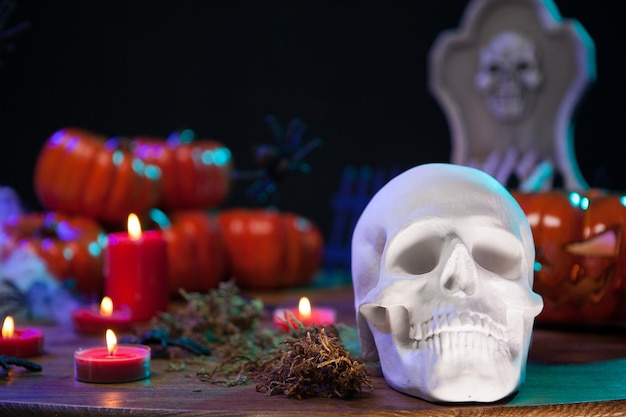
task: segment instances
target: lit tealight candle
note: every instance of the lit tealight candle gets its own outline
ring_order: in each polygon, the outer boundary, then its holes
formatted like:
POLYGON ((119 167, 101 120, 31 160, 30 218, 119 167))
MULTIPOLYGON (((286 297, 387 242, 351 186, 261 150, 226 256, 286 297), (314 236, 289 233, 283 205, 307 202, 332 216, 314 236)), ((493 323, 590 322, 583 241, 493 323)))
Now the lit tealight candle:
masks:
POLYGON ((142 345, 118 345, 116 334, 110 329, 106 329, 106 347, 100 347, 84 349, 78 349, 74 354, 74 369, 75 377, 78 381, 96 383, 114 383, 134 381, 146 378, 150 375, 150 347, 142 345))
POLYGON ((166 311, 169 298, 169 292, 166 242, 159 231, 142 231, 140 223, 136 215, 132 212, 128 217, 128 232, 114 233, 108 235, 108 242, 104 252, 104 266, 105 294, 115 300, 119 305, 126 306, 131 310, 132 320, 136 322, 147 321, 161 312, 166 311))
POLYGON ((320 326, 334 324, 336 320, 336 311, 330 308, 319 307, 313 308, 308 297, 301 297, 297 309, 293 308, 283 308, 275 310, 273 320, 276 325, 281 328, 288 331, 292 328, 297 327, 298 320, 306 327, 316 324, 320 326))
POLYGON ((126 310, 115 310, 111 297, 105 296, 101 301, 100 306, 94 305, 89 308, 79 308, 72 313, 72 318, 75 330, 81 333, 101 333, 109 328, 119 332, 120 331, 129 330, 132 326, 132 319, 130 311, 126 310))
POLYGON ((43 332, 38 329, 30 328, 20 329, 15 327, 13 316, 6 316, 3 322, 0 340, 0 355, 19 357, 30 357, 39 355, 43 353, 43 345, 44 339, 43 332))

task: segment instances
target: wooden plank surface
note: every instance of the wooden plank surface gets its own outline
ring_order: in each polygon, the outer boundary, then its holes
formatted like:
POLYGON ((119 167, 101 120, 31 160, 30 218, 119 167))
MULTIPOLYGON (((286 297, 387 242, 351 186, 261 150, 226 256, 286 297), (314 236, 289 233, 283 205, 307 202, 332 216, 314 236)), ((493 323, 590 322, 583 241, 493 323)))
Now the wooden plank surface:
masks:
MULTIPOLYGON (((262 416, 266 415, 289 416, 317 415, 402 416, 484 416, 553 415, 557 416, 586 415, 622 415, 626 407, 626 358, 626 334, 615 329, 592 332, 571 332, 541 329, 535 331, 526 383, 517 395, 495 404, 434 404, 401 394, 389 388, 375 366, 371 368, 375 390, 367 390, 349 400, 315 398, 298 400, 279 395, 270 397, 256 391, 254 384, 232 387, 216 386, 196 379, 194 365, 189 365, 185 371, 171 371, 171 360, 152 359, 151 376, 148 380, 119 384, 89 384, 76 381, 73 376, 73 353, 77 348, 102 345, 101 337, 88 337, 74 333, 72 329, 55 326, 45 326, 45 355, 33 359, 44 367, 42 373, 28 373, 15 366, 7 376, 0 378, 0 415, 23 416, 131 415, 136 416, 262 416)), ((338 309, 340 321, 354 325, 351 291, 340 290, 312 293, 311 300, 318 305, 331 305, 338 309)), ((262 295, 266 303, 273 306, 298 301, 295 292, 262 295)))

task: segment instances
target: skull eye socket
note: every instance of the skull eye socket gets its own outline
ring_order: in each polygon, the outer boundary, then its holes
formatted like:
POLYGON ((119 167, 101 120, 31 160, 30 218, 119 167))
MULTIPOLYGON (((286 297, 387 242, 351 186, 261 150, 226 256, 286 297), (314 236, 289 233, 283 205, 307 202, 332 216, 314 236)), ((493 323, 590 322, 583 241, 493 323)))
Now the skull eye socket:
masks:
MULTIPOLYGON (((477 264, 483 268, 497 275, 510 280, 515 280, 521 278, 521 265, 522 261, 519 253, 507 250, 508 248, 488 243, 483 243, 474 247, 472 251, 472 256, 477 264)), ((503 242, 496 242, 501 244, 503 242)))
POLYGON ((387 265, 390 271, 397 274, 414 275, 424 274, 433 271, 439 263, 442 245, 442 240, 438 237, 430 237, 425 239, 410 242, 402 241, 397 242, 387 251, 387 265))

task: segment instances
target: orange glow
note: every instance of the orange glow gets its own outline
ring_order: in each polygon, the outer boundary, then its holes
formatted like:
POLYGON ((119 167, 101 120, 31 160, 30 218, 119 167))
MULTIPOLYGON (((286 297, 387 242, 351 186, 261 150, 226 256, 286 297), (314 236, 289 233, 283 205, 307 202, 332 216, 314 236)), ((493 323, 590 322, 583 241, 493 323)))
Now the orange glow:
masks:
POLYGON ((311 305, 310 300, 306 297, 301 297, 299 301, 298 309, 300 317, 303 318, 309 318, 311 315, 311 305))
POLYGON ((2 338, 9 338, 13 337, 14 333, 14 320, 12 316, 6 316, 6 317, 3 323, 2 330, 2 338))
POLYGON ((102 300, 100 306, 100 315, 107 317, 108 317, 112 316, 113 310, 113 303, 111 298, 107 296, 104 296, 102 300))
POLYGON ((112 357, 117 349, 117 339, 115 334, 112 329, 107 329, 106 332, 106 338, 107 350, 109 353, 112 357))
POLYGON ((137 240, 141 238, 142 234, 141 225, 138 218, 136 214, 132 213, 128 216, 127 226, 129 235, 132 240, 137 240))

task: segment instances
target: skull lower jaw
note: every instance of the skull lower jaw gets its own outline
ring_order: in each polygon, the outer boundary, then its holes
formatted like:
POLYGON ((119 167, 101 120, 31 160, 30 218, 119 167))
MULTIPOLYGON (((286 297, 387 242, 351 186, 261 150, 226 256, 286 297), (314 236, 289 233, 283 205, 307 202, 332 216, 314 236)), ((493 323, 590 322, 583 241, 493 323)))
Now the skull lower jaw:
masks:
MULTIPOLYGON (((521 364, 520 347, 515 343, 510 343, 502 325, 497 325, 485 316, 473 313, 446 316, 444 320, 439 316, 423 325, 408 325, 410 313, 403 307, 397 306, 385 308, 380 306, 376 309, 362 309, 366 316, 379 353, 382 371, 388 384, 398 391, 434 402, 493 402, 512 394, 520 385, 523 378, 521 364), (425 327, 431 330, 419 332, 415 329, 425 327), (384 309, 385 315, 380 314, 384 309)), ((520 315, 512 315, 507 321, 515 326, 513 318, 520 315)), ((517 327, 521 333, 523 327, 517 327)))
MULTIPOLYGON (((450 333, 450 344, 446 346, 445 336, 439 335, 439 347, 436 338, 421 348, 406 348, 396 341, 393 346, 389 346, 384 350, 387 354, 380 357, 382 371, 388 384, 393 388, 403 393, 435 402, 492 402, 502 399, 515 391, 521 383, 519 362, 511 358, 508 348, 503 348, 502 343, 482 334, 467 332, 459 332, 454 336, 450 333)), ((385 339, 393 340, 385 337, 376 341, 384 343, 385 339)))

